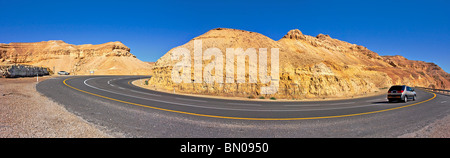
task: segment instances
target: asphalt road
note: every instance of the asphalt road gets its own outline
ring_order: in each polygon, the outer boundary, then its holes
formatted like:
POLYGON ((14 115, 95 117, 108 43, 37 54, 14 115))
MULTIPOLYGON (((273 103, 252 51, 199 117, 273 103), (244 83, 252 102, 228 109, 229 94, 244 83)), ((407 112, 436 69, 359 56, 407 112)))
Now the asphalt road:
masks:
POLYGON ((354 99, 333 101, 286 102, 272 101, 244 101, 194 97, 154 91, 141 88, 130 84, 131 81, 150 76, 79 76, 75 77, 59 77, 46 80, 36 86, 37 90, 44 95, 63 105, 71 112, 111 133, 127 137, 264 137, 268 138, 277 137, 395 137, 418 130, 440 118, 447 116, 450 111, 450 97, 419 90, 417 90, 418 100, 405 103, 387 103, 386 95, 354 99))

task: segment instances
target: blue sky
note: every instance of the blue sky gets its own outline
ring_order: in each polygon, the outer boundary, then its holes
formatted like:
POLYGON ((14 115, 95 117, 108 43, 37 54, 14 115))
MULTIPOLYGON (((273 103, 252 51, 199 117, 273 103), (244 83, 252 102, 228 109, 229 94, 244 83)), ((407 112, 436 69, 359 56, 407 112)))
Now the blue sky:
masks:
POLYGON ((34 42, 52 40, 62 40, 71 44, 99 44, 111 41, 120 41, 131 48, 131 52, 143 61, 155 61, 172 48, 181 45, 211 29, 220 27, 240 29, 261 33, 275 40, 281 39, 290 29, 300 29, 304 34, 315 36, 320 33, 327 34, 334 38, 364 46, 381 55, 402 55, 409 59, 433 62, 450 72, 450 1, 443 0, 439 1, 434 0, 422 1, 411 0, 405 1, 366 0, 354 1, 331 1, 309 0, 285 1, 247 1, 243 0, 235 1, 168 1, 136 1, 132 0, 122 1, 109 0, 105 1, 86 0, 46 1, 24 1, 0 0, 0 43, 21 42, 34 42))

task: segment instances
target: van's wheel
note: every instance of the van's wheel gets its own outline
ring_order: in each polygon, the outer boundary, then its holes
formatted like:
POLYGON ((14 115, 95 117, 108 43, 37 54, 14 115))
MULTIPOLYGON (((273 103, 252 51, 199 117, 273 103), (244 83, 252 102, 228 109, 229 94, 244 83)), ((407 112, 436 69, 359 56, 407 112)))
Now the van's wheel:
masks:
POLYGON ((416 101, 417 98, 416 95, 414 95, 413 100, 414 101, 416 101))
POLYGON ((405 95, 404 100, 405 103, 409 102, 408 101, 408 96, 405 95))

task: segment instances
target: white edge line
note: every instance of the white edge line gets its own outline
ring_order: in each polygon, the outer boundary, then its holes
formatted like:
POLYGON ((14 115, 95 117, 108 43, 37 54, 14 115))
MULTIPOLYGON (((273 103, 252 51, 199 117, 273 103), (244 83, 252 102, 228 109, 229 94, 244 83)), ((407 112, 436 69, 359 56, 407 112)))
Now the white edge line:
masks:
POLYGON ((228 103, 226 104, 238 105, 251 106, 261 106, 263 105, 257 104, 252 104, 238 103, 228 103))
POLYGON ((143 94, 155 96, 160 96, 162 95, 148 93, 138 91, 132 90, 130 90, 130 91, 143 94))
POLYGON ((305 105, 293 104, 289 104, 287 105, 283 105, 281 106, 291 107, 289 106, 294 107, 302 107, 305 106, 303 107, 316 106, 321 106, 319 105, 305 105))
POLYGON ((327 104, 328 105, 342 105, 353 104, 357 102, 348 102, 346 103, 341 103, 327 104))
POLYGON ((201 102, 206 102, 208 101, 198 100, 191 99, 181 98, 175 97, 175 99, 184 100, 190 101, 201 102))

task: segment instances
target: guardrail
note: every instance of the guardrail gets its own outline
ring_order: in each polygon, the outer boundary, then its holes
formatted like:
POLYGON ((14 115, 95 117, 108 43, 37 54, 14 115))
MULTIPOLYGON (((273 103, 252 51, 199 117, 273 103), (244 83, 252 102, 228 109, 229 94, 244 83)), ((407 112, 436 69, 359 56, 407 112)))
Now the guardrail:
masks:
POLYGON ((440 89, 427 88, 423 87, 416 87, 419 88, 431 91, 439 93, 448 94, 450 94, 450 90, 440 89))

